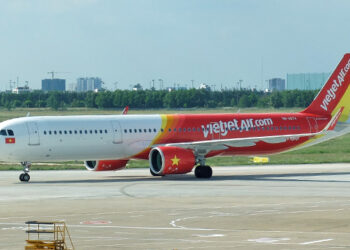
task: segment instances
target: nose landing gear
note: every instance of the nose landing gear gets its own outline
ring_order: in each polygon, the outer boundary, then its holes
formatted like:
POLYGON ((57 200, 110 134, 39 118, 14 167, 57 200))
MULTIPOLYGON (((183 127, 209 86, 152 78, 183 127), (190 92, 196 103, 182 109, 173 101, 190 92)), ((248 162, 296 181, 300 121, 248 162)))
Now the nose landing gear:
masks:
POLYGON ((21 164, 23 167, 23 169, 24 173, 20 174, 19 179, 20 181, 24 182, 28 182, 30 179, 30 175, 28 174, 30 170, 31 164, 30 162, 21 162, 21 164))

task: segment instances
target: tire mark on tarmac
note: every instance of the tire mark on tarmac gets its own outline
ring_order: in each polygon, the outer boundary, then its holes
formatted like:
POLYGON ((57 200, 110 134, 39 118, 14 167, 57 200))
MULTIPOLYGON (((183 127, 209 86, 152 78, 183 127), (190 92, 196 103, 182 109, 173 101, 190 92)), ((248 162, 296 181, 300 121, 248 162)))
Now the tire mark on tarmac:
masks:
POLYGON ((123 194, 125 196, 132 198, 140 198, 127 192, 126 190, 131 187, 138 185, 134 183, 132 184, 130 184, 122 186, 120 190, 121 194, 123 194))

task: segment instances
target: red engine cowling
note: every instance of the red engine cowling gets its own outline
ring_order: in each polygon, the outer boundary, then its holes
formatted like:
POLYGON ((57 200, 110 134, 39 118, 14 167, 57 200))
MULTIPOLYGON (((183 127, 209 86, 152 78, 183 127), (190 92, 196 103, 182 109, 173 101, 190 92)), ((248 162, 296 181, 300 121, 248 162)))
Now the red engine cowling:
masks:
POLYGON ((192 150, 175 147, 160 146, 162 147, 156 147, 151 150, 149 154, 149 159, 151 171, 154 175, 180 174, 191 172, 196 162, 194 154, 192 150))
POLYGON ((88 171, 110 171, 117 170, 125 168, 126 164, 127 164, 128 160, 102 160, 98 161, 85 161, 84 164, 88 171))

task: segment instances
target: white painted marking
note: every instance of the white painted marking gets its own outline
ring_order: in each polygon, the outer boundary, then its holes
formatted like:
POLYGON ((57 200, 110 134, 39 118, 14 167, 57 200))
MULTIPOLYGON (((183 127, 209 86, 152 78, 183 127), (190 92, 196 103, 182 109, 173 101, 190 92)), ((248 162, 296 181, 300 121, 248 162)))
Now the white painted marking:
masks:
POLYGON ((330 241, 334 240, 332 239, 322 239, 324 240, 320 240, 307 242, 300 243, 300 245, 306 245, 318 243, 330 241))
POLYGON ((250 239, 247 241, 261 243, 266 243, 270 244, 282 241, 287 241, 291 239, 289 238, 260 238, 256 239, 250 239))
POLYGON ((212 234, 208 235, 194 234, 196 235, 192 235, 195 236, 203 238, 220 237, 224 237, 226 235, 222 234, 212 234))

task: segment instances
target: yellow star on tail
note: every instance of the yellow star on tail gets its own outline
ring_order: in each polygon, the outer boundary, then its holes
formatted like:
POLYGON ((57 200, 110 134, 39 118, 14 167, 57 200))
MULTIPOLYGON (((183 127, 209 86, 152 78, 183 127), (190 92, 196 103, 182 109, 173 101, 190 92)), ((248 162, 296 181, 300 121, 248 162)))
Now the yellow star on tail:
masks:
POLYGON ((175 165, 177 165, 178 167, 180 159, 176 157, 176 154, 173 159, 171 159, 173 167, 175 165))

